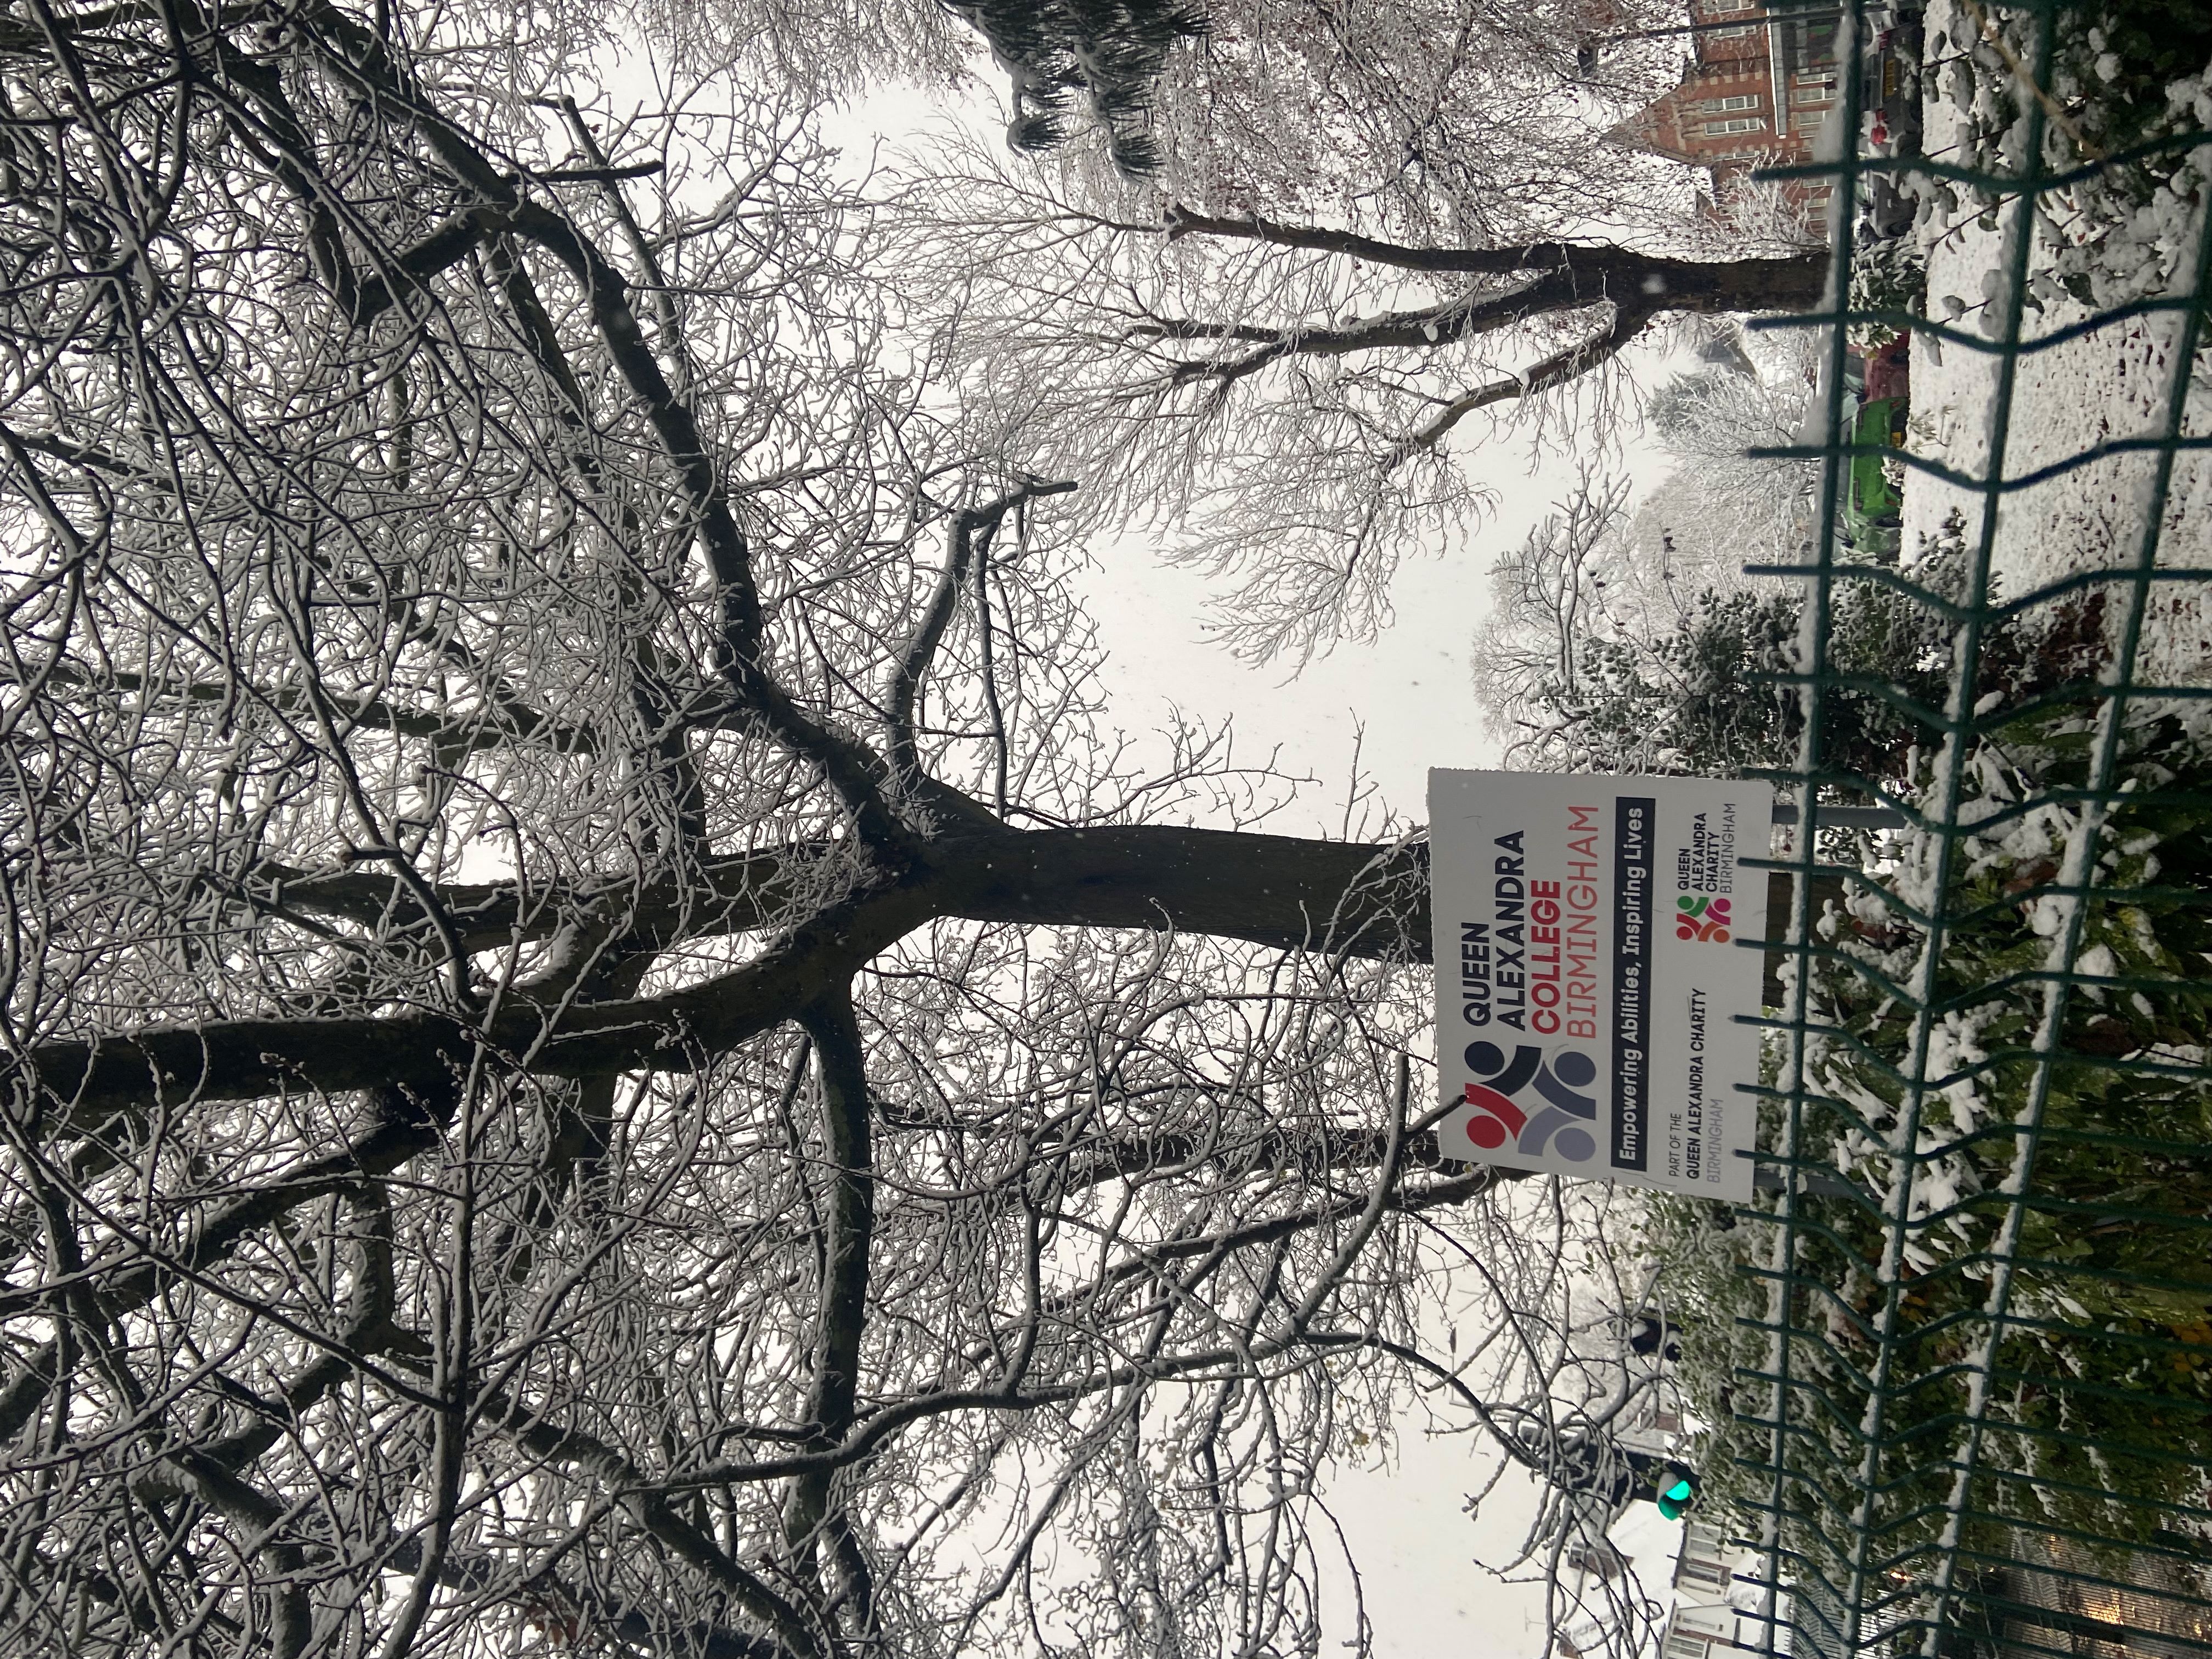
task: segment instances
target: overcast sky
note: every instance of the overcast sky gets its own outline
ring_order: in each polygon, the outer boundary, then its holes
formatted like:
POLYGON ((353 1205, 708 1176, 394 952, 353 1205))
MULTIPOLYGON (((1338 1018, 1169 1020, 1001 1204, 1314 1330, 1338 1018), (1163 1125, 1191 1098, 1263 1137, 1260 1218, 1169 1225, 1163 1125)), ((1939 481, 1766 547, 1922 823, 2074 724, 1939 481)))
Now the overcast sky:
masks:
POLYGON ((1115 721, 1133 734, 1163 725, 1171 707, 1211 722, 1233 718, 1240 756, 1255 764, 1279 747, 1283 770, 1315 775, 1322 784, 1284 830, 1336 829, 1355 754, 1386 805, 1408 823, 1424 823, 1429 768, 1494 766, 1498 746, 1485 732, 1471 692, 1471 637, 1485 611, 1489 565, 1545 515, 1565 482, 1558 465, 1531 475, 1526 454, 1500 453, 1505 503, 1495 520, 1443 553, 1417 552, 1403 562, 1393 586, 1395 622, 1371 643, 1346 643, 1304 665, 1284 660, 1249 666, 1205 637, 1209 599, 1217 589, 1203 574, 1165 564, 1144 545, 1127 544, 1103 552, 1084 585, 1108 652, 1106 677, 1115 721))

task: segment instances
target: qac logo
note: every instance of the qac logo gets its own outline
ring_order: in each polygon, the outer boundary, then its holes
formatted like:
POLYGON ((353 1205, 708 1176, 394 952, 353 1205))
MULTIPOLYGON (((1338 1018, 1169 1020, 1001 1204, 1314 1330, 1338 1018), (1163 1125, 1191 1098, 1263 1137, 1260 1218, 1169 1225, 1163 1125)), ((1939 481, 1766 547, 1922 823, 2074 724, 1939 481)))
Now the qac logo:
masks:
POLYGON ((1596 1065, 1589 1054, 1573 1048, 1556 1048, 1548 1061, 1539 1047, 1516 1046, 1510 1059, 1496 1044, 1478 1041, 1465 1050, 1467 1066, 1484 1081, 1466 1085, 1463 1098, 1478 1110, 1467 1127, 1469 1138, 1479 1146, 1495 1151, 1512 1139, 1516 1150, 1528 1155, 1549 1152, 1568 1162, 1589 1161, 1596 1152, 1595 1137, 1579 1124, 1595 1121, 1596 1101, 1583 1091, 1596 1079, 1596 1065), (1516 1097, 1525 1087, 1540 1098, 1527 1106, 1516 1097))
POLYGON ((1730 905, 1729 898, 1687 892, 1679 896, 1676 921, 1679 939, 1725 942, 1730 939, 1730 905))

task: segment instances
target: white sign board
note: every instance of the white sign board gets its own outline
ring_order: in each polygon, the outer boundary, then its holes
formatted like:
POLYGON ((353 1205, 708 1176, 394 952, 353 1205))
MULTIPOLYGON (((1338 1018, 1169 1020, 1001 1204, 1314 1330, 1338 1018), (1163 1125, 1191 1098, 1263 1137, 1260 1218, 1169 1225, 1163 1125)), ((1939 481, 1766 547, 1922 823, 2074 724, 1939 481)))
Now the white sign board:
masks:
POLYGON ((1758 1032, 1735 1018, 1759 1012, 1762 953, 1736 942, 1765 937, 1765 874, 1737 860, 1767 854, 1772 793, 1766 784, 1674 778, 1435 771, 1430 783, 1431 896, 1443 1097, 1461 1103, 1439 1126, 1443 1156, 1741 1201, 1751 1196, 1757 1102, 1738 1088, 1758 1082, 1758 1032))

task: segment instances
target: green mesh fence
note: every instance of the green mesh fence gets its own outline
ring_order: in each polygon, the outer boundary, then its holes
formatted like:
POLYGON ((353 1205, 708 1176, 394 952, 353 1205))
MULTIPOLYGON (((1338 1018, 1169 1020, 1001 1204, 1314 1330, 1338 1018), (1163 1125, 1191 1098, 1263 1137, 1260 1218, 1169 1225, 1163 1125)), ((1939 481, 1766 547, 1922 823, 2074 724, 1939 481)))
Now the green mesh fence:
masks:
MULTIPOLYGON (((2212 866, 2212 567, 2203 304, 2212 234, 2203 210, 2209 106, 2181 79, 2208 24, 2197 8, 1973 7, 1931 7, 1921 56, 1931 113, 1919 155, 1857 155, 1776 172, 1867 199, 1880 177, 1936 200, 1953 229, 1932 241, 1925 309, 1900 302, 1854 211, 1840 215, 1833 306, 1786 326, 1825 326, 1826 424, 1802 453, 1826 455, 1818 539, 1786 574, 1805 588, 1802 757, 1777 783, 1814 823, 1821 804, 1892 806, 1902 829, 1802 832, 1775 866, 1795 874, 1793 905, 1770 922, 1784 963, 1763 1103, 1763 1194, 1749 1212, 1730 1406, 1707 1478, 1759 1563, 1736 1598, 1765 1647, 1802 1654, 2212 1653, 2212 1072, 2206 1067, 2212 866), (1916 337, 1904 451, 1892 452, 1848 383, 1847 350, 1888 328, 1916 337), (1869 628, 1931 641, 1917 683, 1865 669, 1869 628), (1837 732, 1893 733, 1883 776, 1836 763, 1837 732)), ((1881 31, 1912 20, 1861 15, 1839 38, 1844 128, 1857 133, 1882 87, 1881 31)))

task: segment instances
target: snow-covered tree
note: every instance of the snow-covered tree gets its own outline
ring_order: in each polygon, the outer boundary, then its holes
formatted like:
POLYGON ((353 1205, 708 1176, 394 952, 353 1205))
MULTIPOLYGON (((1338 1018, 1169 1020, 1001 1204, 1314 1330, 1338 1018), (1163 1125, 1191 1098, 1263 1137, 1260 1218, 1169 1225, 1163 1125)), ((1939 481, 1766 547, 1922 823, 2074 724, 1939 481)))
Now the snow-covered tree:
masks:
POLYGON ((1617 586, 1621 538, 1631 485, 1626 478, 1601 478, 1586 469, 1575 487, 1515 550, 1492 567, 1491 610, 1475 635, 1471 660, 1476 696, 1504 743, 1509 764, 1527 754, 1555 758, 1560 743, 1572 741, 1559 724, 1564 711, 1580 708, 1583 659, 1590 639, 1620 632, 1610 615, 1608 586, 1617 586))
POLYGON ((1795 331, 1751 341, 1735 331, 1718 334, 1705 354, 1714 362, 1660 386, 1646 403, 1646 416, 1663 447, 1677 462, 1674 475, 1645 499, 1635 538, 1649 548, 1662 535, 1671 540, 1677 570, 1698 569, 1718 585, 1729 586, 1744 563, 1794 562, 1813 538, 1820 462, 1755 453, 1798 444, 1811 400, 1817 335, 1795 331))
POLYGON ((1093 206, 1098 184, 1020 166, 978 146, 932 159, 908 199, 924 230, 910 269, 915 306, 943 316, 970 399, 1052 469, 1092 483, 1094 504, 1112 523, 1151 522, 1170 530, 1174 555, 1230 579, 1225 628, 1251 654, 1302 653, 1379 622, 1397 561, 1468 521, 1486 503, 1456 448, 1495 437, 1500 419, 1548 409, 1601 430, 1632 416, 1633 389, 1607 369, 1660 319, 1803 308, 1819 298, 1827 261, 1818 251, 1686 253, 1561 237, 1508 245, 1408 242, 1313 224, 1200 212, 1146 190, 1123 190, 1118 208, 1093 206))
POLYGON ((711 79, 644 112, 591 87, 570 33, 446 6, 206 9, 155 0, 2 18, 0 388, 0 1652, 418 1658, 552 1649, 713 1656, 1312 1651, 1320 1644, 1318 1472, 1340 1446, 1382 1434, 1413 1386, 1509 1456, 1547 1455, 1565 1207, 1500 1202, 1501 1178, 1439 1159, 1430 1075, 1424 850, 1396 825, 1338 842, 1196 826, 1200 814, 1250 825, 1283 792, 1201 733, 1140 771, 1105 721, 1090 629, 1072 599, 1068 507, 1091 487, 992 447, 897 329, 880 212, 847 185, 792 88, 711 79), (1472 1259, 1491 1290, 1457 1354, 1433 1352, 1442 1267, 1472 1259))
POLYGON ((946 0, 947 4, 982 33, 996 62, 1010 75, 1013 118, 1007 137, 1016 149, 1041 150, 1066 141, 1069 131, 1065 113, 1074 94, 1082 94, 1115 164, 1126 173, 1151 173, 1161 166, 1161 153, 1150 128, 1155 86, 1176 46, 1203 38, 1206 27, 1206 9, 1194 0, 946 0))
POLYGON ((1620 368, 1622 352, 1678 321, 1806 308, 1820 296, 1827 262, 1796 224, 1753 237, 1698 210, 1693 170, 1617 142, 1613 129, 1679 73, 1680 42, 1640 35, 1677 20, 1663 8, 1565 0, 1524 8, 1473 0, 1394 0, 1360 9, 1230 3, 1212 6, 1208 37, 1170 54, 1157 87, 1158 176, 1135 184, 1079 147, 1036 165, 957 141, 915 160, 914 313, 941 317, 971 395, 1055 471, 1086 478, 1102 524, 1156 526, 1172 555, 1222 576, 1224 632, 1249 654, 1304 653, 1381 622, 1396 563, 1411 550, 1441 546, 1487 507, 1465 453, 1514 429, 1603 438, 1639 401, 1620 368), (1585 74, 1577 45, 1594 33, 1622 37, 1597 78, 1585 74))
MULTIPOLYGON (((1611 576, 1639 556, 1621 533, 1620 488, 1585 480, 1564 504, 1493 569, 1496 611, 1477 638, 1475 684, 1487 714, 1519 757, 1558 769, 1721 775, 1797 764, 1805 727, 1799 640, 1807 588, 1793 580, 1691 589, 1679 582, 1655 605, 1647 574, 1641 603, 1622 603, 1611 576)), ((1951 620, 1916 597, 1960 593, 1969 554, 1955 517, 1939 537, 1882 568, 1899 581, 1854 579, 1833 583, 1828 599, 1828 647, 1820 667, 1834 682, 1824 698, 1814 763, 1825 782, 1853 795, 1893 785, 1904 774, 1918 728, 1942 720, 1955 641, 1951 620)), ((2022 697, 2074 671, 2100 627, 2099 607, 2087 605, 2029 620, 2005 617, 1983 632, 1976 647, 1984 686, 2022 697)))
POLYGON ((1587 473, 1557 509, 1492 568, 1492 610, 1476 635, 1472 659, 1475 691, 1510 761, 1559 769, 1729 774, 1747 764, 1780 764, 1796 696, 1785 687, 1759 684, 1786 668, 1796 629, 1796 595, 1773 585, 1760 592, 1692 586, 1666 568, 1663 537, 1656 569, 1631 538, 1626 480, 1599 480, 1587 473))

